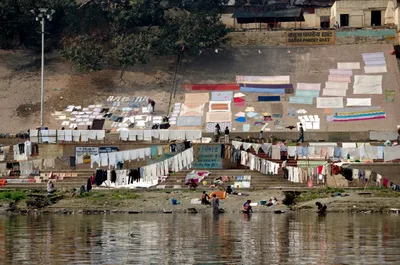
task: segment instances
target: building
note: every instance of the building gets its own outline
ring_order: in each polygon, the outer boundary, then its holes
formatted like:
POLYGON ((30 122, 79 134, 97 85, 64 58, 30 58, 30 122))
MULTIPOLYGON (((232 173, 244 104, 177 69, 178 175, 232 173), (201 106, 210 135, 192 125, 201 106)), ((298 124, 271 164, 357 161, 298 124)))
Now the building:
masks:
MULTIPOLYGON (((386 10, 390 1, 386 0, 336 0, 331 9, 331 26, 338 22, 341 27, 350 27, 354 28, 371 27, 376 27, 385 25, 385 16, 386 10)), ((398 7, 397 6, 397 0, 394 6, 398 7)))
POLYGON ((238 29, 252 29, 263 30, 274 28, 330 28, 330 8, 332 5, 334 0, 271 0, 263 1, 263 4, 253 4, 254 1, 248 0, 247 4, 238 6, 234 0, 231 0, 225 8, 221 18, 224 24, 231 28, 238 29))

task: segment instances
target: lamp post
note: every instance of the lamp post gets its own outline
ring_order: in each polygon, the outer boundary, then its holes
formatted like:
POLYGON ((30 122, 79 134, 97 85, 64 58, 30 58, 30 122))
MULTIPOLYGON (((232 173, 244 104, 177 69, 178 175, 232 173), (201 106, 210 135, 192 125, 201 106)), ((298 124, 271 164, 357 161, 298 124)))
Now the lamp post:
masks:
POLYGON ((42 52, 41 59, 41 125, 41 129, 44 125, 44 100, 45 102, 44 95, 44 41, 45 27, 45 23, 46 19, 50 21, 52 20, 52 16, 55 12, 54 10, 50 10, 46 8, 40 8, 36 11, 31 9, 31 13, 33 13, 36 17, 36 21, 40 21, 42 28, 41 26, 42 41, 41 48, 42 52))

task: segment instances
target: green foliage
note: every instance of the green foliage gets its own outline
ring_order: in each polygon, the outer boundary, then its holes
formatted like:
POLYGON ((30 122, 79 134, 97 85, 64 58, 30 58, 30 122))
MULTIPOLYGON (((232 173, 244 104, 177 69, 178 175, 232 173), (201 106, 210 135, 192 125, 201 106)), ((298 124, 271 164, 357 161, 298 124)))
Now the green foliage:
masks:
POLYGON ((168 55, 180 53, 183 49, 185 53, 198 54, 199 50, 206 48, 216 48, 222 44, 229 30, 220 22, 220 8, 228 0, 173 0, 169 1, 161 0, 91 0, 84 4, 79 4, 74 0, 1 0, 0 5, 0 48, 8 48, 17 45, 35 49, 40 48, 40 24, 29 10, 44 7, 55 10, 52 22, 47 21, 45 29, 46 34, 45 43, 47 49, 61 49, 62 55, 76 65, 77 69, 81 71, 96 71, 101 69, 106 65, 113 65, 123 69, 138 63, 146 63, 153 55, 168 55))
POLYGON ((112 190, 114 191, 100 192, 87 192, 77 197, 80 198, 86 198, 92 201, 97 201, 101 203, 109 201, 109 202, 117 200, 132 200, 137 199, 141 196, 129 190, 112 190))
POLYGON ((95 39, 87 35, 83 35, 77 37, 73 39, 68 43, 67 48, 62 53, 63 56, 75 64, 78 70, 83 71, 96 71, 102 69, 103 57, 103 50, 101 45, 97 43, 95 39))
POLYGON ((124 36, 118 36, 114 38, 113 43, 115 46, 111 54, 112 54, 111 58, 114 60, 114 64, 118 65, 120 68, 124 69, 135 64, 139 62, 144 64, 149 61, 150 51, 152 40, 152 36, 153 35, 141 32, 137 34, 131 34, 124 36))
POLYGON ((20 191, 1 191, 0 194, 0 200, 4 200, 9 201, 18 202, 18 201, 26 199, 26 195, 24 192, 20 191))

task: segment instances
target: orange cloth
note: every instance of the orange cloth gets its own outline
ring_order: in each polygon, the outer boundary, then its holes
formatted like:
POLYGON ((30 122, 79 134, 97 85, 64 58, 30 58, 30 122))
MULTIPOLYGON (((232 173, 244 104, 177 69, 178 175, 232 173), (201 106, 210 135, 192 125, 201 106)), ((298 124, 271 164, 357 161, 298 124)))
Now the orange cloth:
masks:
POLYGON ((213 196, 213 194, 215 194, 217 198, 224 200, 226 197, 226 192, 224 191, 212 191, 214 192, 210 193, 209 197, 210 196, 211 199, 213 196))

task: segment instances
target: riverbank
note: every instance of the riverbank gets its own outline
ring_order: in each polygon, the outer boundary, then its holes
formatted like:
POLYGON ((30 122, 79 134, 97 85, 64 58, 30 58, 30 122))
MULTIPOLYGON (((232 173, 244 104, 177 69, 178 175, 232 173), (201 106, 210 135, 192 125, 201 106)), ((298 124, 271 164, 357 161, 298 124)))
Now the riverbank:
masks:
MULTIPOLYGON (((72 197, 69 191, 59 191, 51 197, 34 191, 8 191, 8 195, 4 191, 0 192, 0 214, 46 213, 85 214, 108 213, 124 213, 128 214, 147 213, 198 213, 210 211, 210 206, 190 203, 194 199, 201 198, 201 191, 178 190, 172 191, 151 191, 141 190, 137 191, 127 190, 93 190, 91 193, 86 193, 81 196, 77 195, 72 197), (179 204, 173 206, 172 199, 178 200, 179 204)), ((240 212, 242 204, 248 199, 253 202, 268 201, 270 197, 276 197, 281 204, 270 207, 263 206, 259 204, 253 208, 254 213, 267 213, 297 211, 303 211, 316 212, 315 202, 320 202, 327 205, 327 212, 335 212, 390 213, 394 209, 400 209, 400 193, 387 189, 368 189, 364 190, 350 189, 334 189, 326 188, 301 191, 268 190, 246 191, 240 195, 231 195, 221 202, 220 206, 225 212, 232 213, 240 212)))

